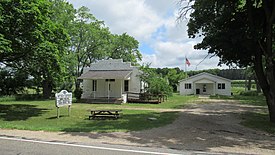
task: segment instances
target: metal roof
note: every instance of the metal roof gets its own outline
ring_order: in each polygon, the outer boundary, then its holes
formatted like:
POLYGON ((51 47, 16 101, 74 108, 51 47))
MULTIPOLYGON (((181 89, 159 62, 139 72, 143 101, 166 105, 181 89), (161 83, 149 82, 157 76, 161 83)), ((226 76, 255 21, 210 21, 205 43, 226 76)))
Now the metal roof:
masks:
POLYGON ((81 75, 78 79, 127 79, 130 75, 132 72, 132 70, 91 70, 81 75))

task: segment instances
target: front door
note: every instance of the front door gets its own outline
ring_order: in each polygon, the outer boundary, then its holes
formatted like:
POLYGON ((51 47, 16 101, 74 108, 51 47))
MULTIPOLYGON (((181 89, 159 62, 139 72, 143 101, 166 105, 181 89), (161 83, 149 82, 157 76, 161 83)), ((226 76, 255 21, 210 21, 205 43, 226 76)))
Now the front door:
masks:
POLYGON ((196 89, 196 94, 200 94, 200 89, 196 89))
POLYGON ((107 96, 108 98, 115 97, 115 79, 106 79, 107 91, 107 96))

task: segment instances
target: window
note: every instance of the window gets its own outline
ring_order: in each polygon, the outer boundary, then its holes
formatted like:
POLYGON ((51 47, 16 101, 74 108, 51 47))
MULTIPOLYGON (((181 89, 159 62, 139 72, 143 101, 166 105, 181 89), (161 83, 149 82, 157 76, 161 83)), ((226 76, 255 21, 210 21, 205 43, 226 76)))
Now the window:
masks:
POLYGON ((225 83, 218 83, 218 89, 225 89, 225 83))
POLYGON ((115 82, 115 79, 108 79, 104 80, 107 82, 107 81, 111 82, 115 82))
POLYGON ((93 80, 92 91, 97 91, 97 80, 93 80))
POLYGON ((127 92, 129 91, 129 82, 130 81, 126 80, 124 82, 124 91, 127 92))
POLYGON ((191 84, 192 83, 185 83, 185 89, 192 89, 191 84))

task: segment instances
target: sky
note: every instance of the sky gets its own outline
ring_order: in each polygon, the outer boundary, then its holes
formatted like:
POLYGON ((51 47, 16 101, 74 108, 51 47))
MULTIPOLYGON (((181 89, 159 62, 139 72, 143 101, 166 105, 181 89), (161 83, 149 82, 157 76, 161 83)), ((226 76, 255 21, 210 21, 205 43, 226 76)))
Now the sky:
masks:
POLYGON ((192 47, 202 40, 202 38, 198 38, 192 39, 187 36, 187 26, 188 19, 182 20, 181 22, 177 21, 179 5, 177 0, 67 0, 77 8, 84 6, 89 8, 91 13, 98 19, 104 21, 112 33, 117 34, 127 33, 127 34, 132 36, 139 41, 139 50, 142 54, 143 57, 140 63, 151 64, 151 67, 158 68, 162 68, 166 67, 171 68, 178 67, 181 69, 185 70, 185 56, 191 64, 190 66, 186 67, 188 71, 191 70, 195 70, 212 69, 214 68, 225 69, 229 67, 225 66, 218 66, 219 58, 217 57, 208 57, 202 62, 201 62, 207 55, 208 51, 196 50, 192 47))

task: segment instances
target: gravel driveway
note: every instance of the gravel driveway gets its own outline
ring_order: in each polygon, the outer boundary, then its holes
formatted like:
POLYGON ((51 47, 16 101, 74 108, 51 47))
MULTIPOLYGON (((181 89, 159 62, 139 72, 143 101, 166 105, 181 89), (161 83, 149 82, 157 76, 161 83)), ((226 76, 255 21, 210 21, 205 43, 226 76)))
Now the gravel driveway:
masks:
MULTIPOLYGON (((271 135, 267 133, 247 128, 239 124, 241 120, 240 115, 241 113, 249 111, 265 111, 265 107, 244 105, 237 104, 235 100, 233 101, 202 99, 198 104, 194 104, 184 109, 179 109, 180 113, 179 118, 169 125, 163 127, 147 130, 134 132, 94 133, 78 133, 58 132, 54 132, 11 130, 5 130, 1 129, 1 135, 10 136, 23 137, 53 141, 65 141, 87 143, 95 143, 116 144, 141 146, 169 148, 181 150, 220 152, 255 154, 275 154, 275 135, 271 135)), ((169 111, 169 109, 162 109, 159 111, 169 111)))

